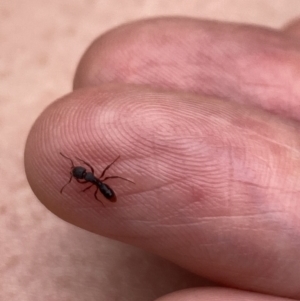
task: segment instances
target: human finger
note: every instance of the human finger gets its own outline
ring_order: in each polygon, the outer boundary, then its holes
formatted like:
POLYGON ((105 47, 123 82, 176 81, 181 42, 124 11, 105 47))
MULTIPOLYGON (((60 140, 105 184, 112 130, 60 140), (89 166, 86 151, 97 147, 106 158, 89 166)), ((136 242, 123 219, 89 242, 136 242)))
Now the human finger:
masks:
POLYGON ((296 43, 298 40, 299 42, 300 34, 300 19, 298 18, 294 20, 293 20, 283 27, 283 32, 288 35, 294 38, 296 43))
POLYGON ((140 247, 170 260, 194 273, 229 286, 286 296, 298 296, 299 254, 299 161, 299 124, 264 111, 212 98, 202 97, 192 94, 167 92, 132 86, 106 85, 100 88, 81 89, 52 104, 39 118, 32 129, 27 142, 25 157, 26 169, 29 181, 36 195, 53 212, 67 221, 93 232, 140 247), (74 181, 60 194, 61 187, 69 180, 70 162, 61 156, 60 151, 72 158, 79 157, 94 166, 97 175, 120 154, 122 158, 109 170, 109 174, 131 179, 135 184, 116 179, 108 183, 116 192, 118 200, 112 204, 102 195, 103 205, 94 198, 93 192, 80 193, 85 186, 74 181))
POLYGON ((188 289, 172 293, 162 297, 155 301, 197 301, 201 300, 210 301, 271 301, 287 301, 292 299, 283 298, 267 295, 250 292, 233 289, 223 288, 219 288, 216 287, 212 288, 196 288, 188 289))
POLYGON ((234 24, 186 18, 162 18, 140 21, 121 26, 99 37, 89 48, 81 60, 75 76, 74 83, 74 88, 99 85, 106 83, 125 83, 143 85, 175 91, 183 91, 216 97, 242 104, 253 105, 278 114, 300 120, 300 108, 298 99, 300 98, 300 86, 298 81, 300 70, 300 50, 298 40, 282 31, 269 28, 240 24, 234 24))

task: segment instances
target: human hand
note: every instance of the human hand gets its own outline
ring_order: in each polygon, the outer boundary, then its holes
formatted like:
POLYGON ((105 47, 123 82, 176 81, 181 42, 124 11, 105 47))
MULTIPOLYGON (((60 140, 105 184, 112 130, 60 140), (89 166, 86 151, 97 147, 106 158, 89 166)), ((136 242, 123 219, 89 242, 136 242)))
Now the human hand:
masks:
POLYGON ((84 229, 148 250, 177 264, 189 271, 233 289, 219 288, 197 288, 169 295, 159 300, 284 300, 275 296, 299 298, 300 245, 299 218, 299 120, 300 116, 298 75, 300 70, 299 33, 297 25, 285 31, 276 31, 256 27, 174 18, 136 22, 116 29, 99 38, 86 53, 78 67, 74 82, 74 91, 47 108, 34 125, 28 139, 25 156, 26 169, 29 181, 38 198, 58 216, 84 229), (88 161, 98 170, 121 154, 121 160, 110 170, 111 174, 133 179, 136 185, 117 180, 108 183, 118 195, 118 203, 111 204, 103 199, 104 207, 94 199, 92 192, 78 193, 82 188, 79 183, 71 184, 62 196, 59 191, 68 178, 70 164, 60 157, 59 152, 88 161))

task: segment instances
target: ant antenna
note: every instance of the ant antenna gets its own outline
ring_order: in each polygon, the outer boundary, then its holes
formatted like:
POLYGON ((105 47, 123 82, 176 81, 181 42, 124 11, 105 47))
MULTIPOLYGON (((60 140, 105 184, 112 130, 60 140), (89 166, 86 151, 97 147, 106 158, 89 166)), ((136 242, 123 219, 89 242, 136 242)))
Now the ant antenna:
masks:
POLYGON ((75 167, 73 162, 72 159, 66 156, 62 153, 60 151, 60 155, 67 159, 71 162, 73 169, 75 167))
MULTIPOLYGON (((70 171, 70 178, 68 182, 61 188, 60 193, 62 193, 64 188, 72 181, 72 171, 70 171)), ((73 162, 72 159, 66 156, 60 152, 60 155, 67 159, 71 162, 72 166, 73 169, 75 167, 73 162)))

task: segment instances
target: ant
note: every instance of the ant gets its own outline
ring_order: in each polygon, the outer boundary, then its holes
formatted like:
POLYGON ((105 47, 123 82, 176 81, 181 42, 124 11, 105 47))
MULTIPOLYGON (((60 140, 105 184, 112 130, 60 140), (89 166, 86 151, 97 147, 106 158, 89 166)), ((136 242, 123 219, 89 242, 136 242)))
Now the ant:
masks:
POLYGON ((100 179, 105 176, 105 172, 121 157, 119 156, 110 164, 104 169, 100 177, 98 179, 94 174, 94 168, 87 162, 76 157, 75 158, 83 163, 88 166, 92 170, 89 173, 84 167, 80 166, 75 166, 72 159, 66 156, 60 152, 60 155, 69 160, 72 164, 70 172, 70 178, 68 182, 61 188, 60 193, 62 193, 64 188, 70 183, 73 177, 77 180, 76 181, 82 184, 86 183, 90 183, 92 184, 83 190, 83 192, 88 190, 94 185, 96 186, 96 190, 94 194, 95 199, 101 202, 104 207, 104 205, 100 199, 98 199, 97 195, 98 189, 108 201, 113 202, 117 202, 116 196, 112 188, 107 185, 103 182, 107 180, 107 179, 118 178, 125 180, 129 182, 134 183, 134 182, 122 177, 117 176, 113 176, 105 177, 104 179, 100 179))

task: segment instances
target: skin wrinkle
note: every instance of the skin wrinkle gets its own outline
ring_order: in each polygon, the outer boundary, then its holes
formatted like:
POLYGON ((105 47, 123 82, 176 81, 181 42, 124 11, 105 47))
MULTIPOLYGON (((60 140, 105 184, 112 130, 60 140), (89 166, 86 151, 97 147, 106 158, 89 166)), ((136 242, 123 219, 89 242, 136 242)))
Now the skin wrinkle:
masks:
MULTIPOLYGON (((185 228, 191 225, 194 227, 194 224, 187 223, 189 224, 184 224, 184 227, 182 228, 185 228)), ((152 220, 150 224, 150 225, 154 226, 156 229, 158 223, 154 223, 154 225, 152 220)), ((214 222, 214 218, 209 218, 211 219, 207 219, 206 222, 207 224, 207 221, 211 221, 212 219, 214 222)), ((172 225, 166 227, 171 227, 174 228, 174 226, 172 225)), ((230 227, 229 230, 232 231, 232 227, 230 227)), ((144 221, 139 221, 139 223, 140 223, 144 221)), ((195 224, 197 225, 201 224, 199 223, 195 224)), ((164 224, 164 229, 166 226, 164 224)), ((243 218, 243 216, 240 217, 243 218)), ((145 223, 141 223, 143 224, 145 223)), ((177 231, 178 233, 178 230, 177 231)))
POLYGON ((228 172, 227 185, 227 189, 226 194, 227 192, 226 204, 228 208, 231 198, 232 200, 233 192, 233 187, 232 182, 234 171, 234 167, 233 169, 234 163, 233 165, 234 160, 233 159, 232 147, 229 143, 228 154, 228 159, 229 157, 228 164, 228 172))
POLYGON ((291 189, 279 188, 274 186, 266 185, 262 185, 252 182, 241 180, 232 180, 233 182, 238 183, 244 184, 248 186, 251 186, 256 188, 260 188, 264 190, 271 191, 278 191, 284 193, 299 193, 300 191, 295 191, 295 189, 291 189))
POLYGON ((268 89, 273 89, 276 91, 280 90, 278 91, 284 90, 284 95, 286 95, 286 92, 290 91, 284 85, 278 84, 272 84, 268 82, 269 83, 262 83, 258 81, 257 82, 247 81, 243 81, 241 86, 245 86, 250 88, 254 90, 254 91, 257 90, 258 87, 263 88, 264 93, 266 93, 268 89), (253 89, 254 88, 256 89, 253 89))
MULTIPOLYGON (((258 160, 258 162, 262 162, 263 166, 264 164, 264 169, 268 171, 269 172, 275 168, 275 166, 273 164, 274 160, 269 160, 265 158, 265 157, 258 153, 254 153, 252 154, 254 158, 258 160)), ((233 180, 232 178, 231 180, 233 180)))
MULTIPOLYGON (((205 216, 198 217, 198 220, 194 222, 186 220, 184 223, 178 223, 174 224, 173 220, 171 225, 166 223, 165 221, 172 220, 173 216, 172 215, 167 217, 158 219, 156 220, 151 220, 156 222, 157 225, 161 225, 164 227, 172 227, 176 228, 177 227, 202 226, 202 224, 205 224, 210 222, 214 222, 215 220, 219 222, 223 222, 224 219, 227 223, 227 220, 232 220, 234 221, 239 219, 252 218, 256 219, 259 218, 263 221, 264 217, 268 217, 267 221, 271 219, 270 218, 268 218, 274 215, 281 214, 283 213, 279 211, 277 212, 270 212, 253 214, 237 215, 232 215, 228 216, 224 215, 213 216, 209 217, 205 216), (164 221, 163 223, 161 222, 164 221)), ((243 229, 243 226, 241 226, 236 229, 243 229)), ((234 226, 230 226, 229 229, 234 228, 234 226)), ((277 217, 276 220, 280 220, 277 217)), ((251 230, 256 230, 252 228, 251 228, 251 230)), ((259 230, 264 230, 263 228, 259 230)), ((245 229, 249 229, 247 228, 245 227, 245 229)))
POLYGON ((262 138, 266 141, 278 146, 280 146, 286 149, 296 153, 298 155, 300 155, 300 150, 294 147, 290 147, 290 146, 284 143, 281 143, 277 141, 276 140, 269 137, 264 136, 259 133, 252 130, 253 129, 248 129, 250 133, 260 138, 262 138))

